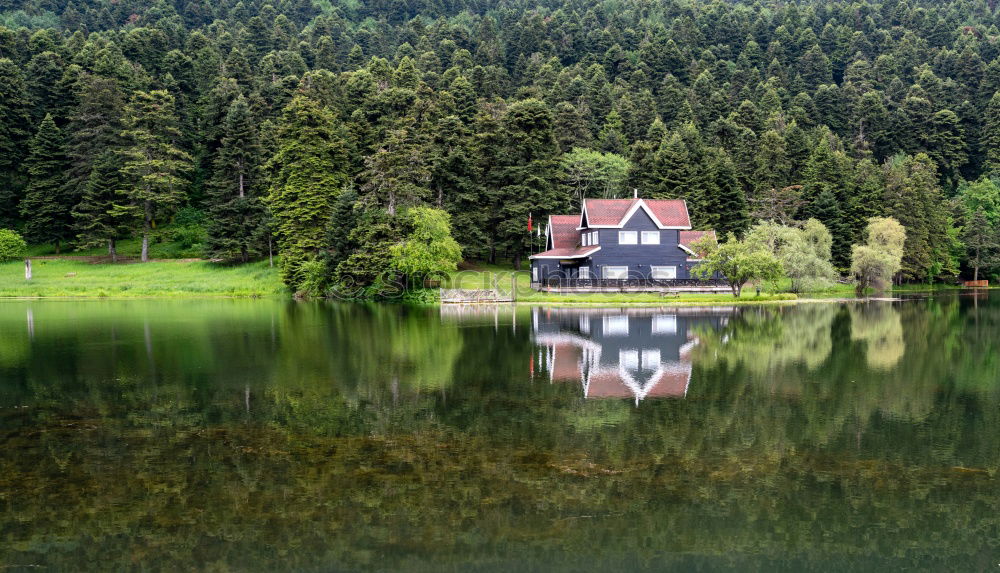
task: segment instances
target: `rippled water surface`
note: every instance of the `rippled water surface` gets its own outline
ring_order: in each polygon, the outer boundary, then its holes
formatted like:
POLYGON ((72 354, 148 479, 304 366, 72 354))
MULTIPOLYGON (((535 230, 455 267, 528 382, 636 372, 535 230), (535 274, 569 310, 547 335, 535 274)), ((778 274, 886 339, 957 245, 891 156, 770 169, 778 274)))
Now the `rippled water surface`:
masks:
POLYGON ((270 571, 411 570, 415 571, 872 570, 894 569, 996 571, 1000 565, 1000 296, 983 293, 891 302, 810 304, 787 308, 695 309, 420 308, 231 300, 0 302, 0 566, 11 571, 163 570, 270 571))

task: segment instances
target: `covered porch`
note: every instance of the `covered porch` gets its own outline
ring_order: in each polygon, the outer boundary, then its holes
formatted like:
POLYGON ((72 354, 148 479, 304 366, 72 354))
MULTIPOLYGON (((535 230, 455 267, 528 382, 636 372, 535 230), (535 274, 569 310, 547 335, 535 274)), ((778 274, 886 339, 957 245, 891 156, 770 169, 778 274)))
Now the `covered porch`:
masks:
POLYGON ((690 278, 670 279, 628 278, 619 279, 591 278, 586 279, 549 276, 546 280, 532 281, 531 285, 533 289, 544 292, 563 293, 601 293, 630 292, 680 292, 727 293, 731 292, 728 283, 720 279, 694 279, 690 278))

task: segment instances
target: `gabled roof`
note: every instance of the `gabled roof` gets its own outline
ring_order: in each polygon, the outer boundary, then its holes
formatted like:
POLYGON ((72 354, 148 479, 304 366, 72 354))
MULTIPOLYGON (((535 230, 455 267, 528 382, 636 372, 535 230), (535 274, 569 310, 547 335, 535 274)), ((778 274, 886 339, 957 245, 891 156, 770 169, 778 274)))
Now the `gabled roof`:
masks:
POLYGON ((574 248, 558 248, 552 249, 530 256, 529 259, 563 259, 584 258, 600 250, 601 246, 593 246, 574 248))
POLYGON ((643 209, 660 229, 690 229, 690 217, 684 200, 674 199, 661 200, 647 199, 585 199, 580 219, 580 226, 585 219, 591 228, 621 228, 639 208, 643 209))
POLYGON ((688 231, 680 231, 679 244, 693 250, 691 244, 696 241, 707 235, 710 236, 715 236, 715 230, 690 230, 688 231))
POLYGON ((576 215, 553 215, 549 217, 549 224, 548 231, 551 237, 551 244, 554 249, 561 248, 575 248, 580 242, 580 234, 576 227, 579 219, 576 215))
POLYGON ((691 255, 688 260, 699 260, 697 254, 692 246, 693 243, 705 236, 715 236, 715 230, 703 230, 699 231, 692 230, 688 231, 679 231, 679 247, 691 255))

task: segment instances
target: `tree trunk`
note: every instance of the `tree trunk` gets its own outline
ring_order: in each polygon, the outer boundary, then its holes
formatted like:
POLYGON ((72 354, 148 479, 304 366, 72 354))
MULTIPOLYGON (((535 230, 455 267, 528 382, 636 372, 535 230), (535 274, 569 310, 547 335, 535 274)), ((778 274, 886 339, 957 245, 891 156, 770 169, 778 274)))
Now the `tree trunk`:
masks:
POLYGON ((245 194, 244 189, 244 175, 242 171, 242 169, 239 175, 239 198, 244 198, 245 194))
POLYGON ((387 208, 388 214, 391 216, 395 216, 396 212, 396 196, 394 192, 390 190, 387 208))
POLYGON ((61 241, 57 240, 55 242, 55 254, 58 255, 60 254, 60 242, 61 241))
POLYGON ((142 262, 146 263, 149 262, 149 232, 153 225, 153 215, 150 211, 152 210, 152 206, 146 200, 145 209, 145 216, 143 217, 142 228, 142 262))
POLYGON ((513 261, 515 270, 520 271, 521 269, 521 254, 519 251, 514 254, 513 261))
POLYGON ((117 263, 117 256, 116 243, 115 239, 108 239, 108 251, 111 258, 112 263, 117 263))
POLYGON ((268 243, 269 263, 269 267, 273 268, 274 264, 273 256, 272 243, 272 237, 269 232, 268 237, 268 243))
POLYGON ((491 245, 489 250, 488 261, 489 264, 495 264, 496 262, 496 249, 495 245, 491 245))
POLYGON ((979 266, 977 263, 974 267, 974 276, 973 281, 978 281, 979 267, 979 266))

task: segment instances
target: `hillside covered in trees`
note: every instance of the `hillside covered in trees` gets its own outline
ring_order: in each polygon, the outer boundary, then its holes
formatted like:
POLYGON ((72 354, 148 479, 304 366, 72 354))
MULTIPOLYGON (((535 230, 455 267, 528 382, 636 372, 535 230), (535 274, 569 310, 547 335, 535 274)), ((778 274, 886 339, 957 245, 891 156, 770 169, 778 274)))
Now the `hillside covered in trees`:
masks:
POLYGON ((900 280, 921 281, 994 270, 1000 200, 1000 139, 1000 11, 995 0, 776 1, 518 0, 342 0, 73 0, 0 0, 0 228, 16 228, 32 243, 113 248, 117 239, 155 235, 166 222, 204 245, 208 257, 244 261, 280 253, 284 278, 292 287, 377 283, 388 271, 461 251, 464 258, 520 261, 539 244, 525 222, 574 209, 582 197, 630 196, 634 187, 646 198, 686 198, 696 226, 741 234, 758 218, 782 223, 817 218, 831 231, 833 263, 844 270, 871 217, 892 216, 907 228, 900 280))

